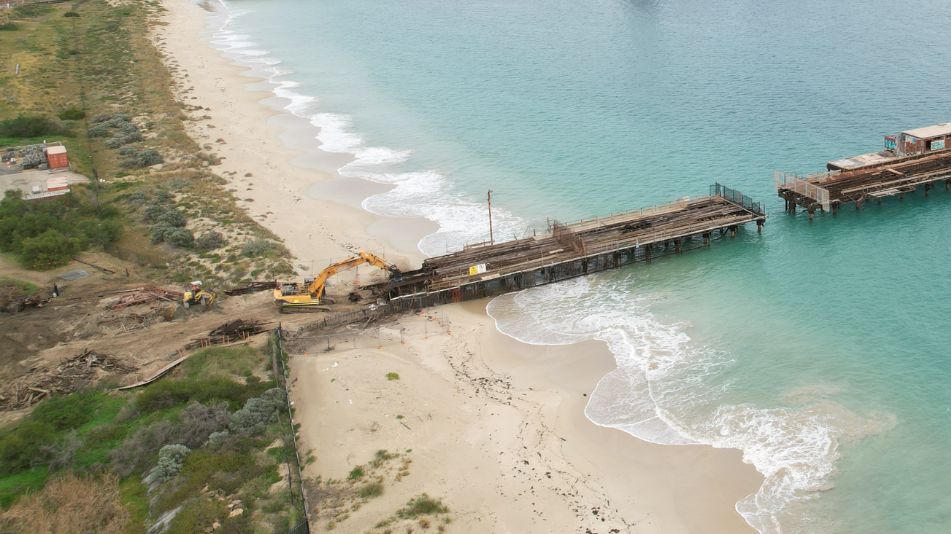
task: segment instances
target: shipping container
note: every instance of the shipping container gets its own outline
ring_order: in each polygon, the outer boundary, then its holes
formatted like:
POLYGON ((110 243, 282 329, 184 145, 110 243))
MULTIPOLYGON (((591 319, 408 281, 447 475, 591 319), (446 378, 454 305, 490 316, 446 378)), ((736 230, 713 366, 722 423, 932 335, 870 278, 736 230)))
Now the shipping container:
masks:
POLYGON ((60 169, 69 167, 67 152, 66 148, 63 146, 49 146, 46 150, 47 161, 50 169, 60 169))

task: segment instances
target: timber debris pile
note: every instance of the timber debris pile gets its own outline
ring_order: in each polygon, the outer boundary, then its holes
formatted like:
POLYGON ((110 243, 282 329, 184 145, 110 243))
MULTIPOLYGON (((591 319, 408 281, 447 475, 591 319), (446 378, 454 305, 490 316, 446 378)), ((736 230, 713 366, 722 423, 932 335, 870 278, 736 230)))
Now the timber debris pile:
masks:
POLYGON ((18 313, 28 308, 41 307, 48 303, 51 297, 47 294, 38 293, 31 295, 24 294, 12 288, 0 288, 0 311, 6 312, 11 314, 18 313))
POLYGON ((226 290, 224 293, 229 296, 235 296, 251 294, 264 291, 273 290, 276 285, 276 281, 255 281, 246 286, 226 290))
POLYGON ((46 397, 71 393, 83 389, 106 375, 122 375, 134 370, 113 357, 86 349, 75 357, 69 358, 52 369, 31 369, 30 373, 17 380, 0 395, 0 410, 6 411, 27 408, 46 397))
POLYGON ((141 287, 137 288, 118 291, 117 293, 121 294, 117 299, 108 303, 105 307, 110 310, 116 310, 144 304, 150 304, 163 301, 177 303, 182 299, 183 293, 156 287, 141 287))
POLYGON ((237 319, 223 324, 210 331, 208 336, 193 340, 185 345, 185 349, 190 350, 215 345, 224 344, 247 339, 254 335, 267 331, 267 323, 260 321, 253 320, 237 319))

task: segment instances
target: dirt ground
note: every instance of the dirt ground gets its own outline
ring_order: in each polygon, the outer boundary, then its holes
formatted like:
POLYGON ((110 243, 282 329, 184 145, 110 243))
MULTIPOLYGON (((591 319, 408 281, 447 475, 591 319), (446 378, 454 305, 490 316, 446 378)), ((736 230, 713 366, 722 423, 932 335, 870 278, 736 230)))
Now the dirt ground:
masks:
MULTIPOLYGON (((219 292, 219 301, 211 310, 185 309, 177 302, 161 301, 110 310, 125 290, 155 285, 131 271, 126 275, 126 264, 108 255, 85 255, 80 259, 112 271, 107 272, 76 261, 62 268, 42 273, 22 270, 8 258, 0 257, 0 276, 27 281, 39 286, 39 292, 50 293, 55 282, 62 294, 41 307, 29 308, 16 314, 0 313, 0 396, 20 395, 45 374, 89 351, 104 356, 117 363, 120 372, 98 376, 120 385, 131 384, 151 376, 160 368, 185 354, 184 347, 191 341, 207 336, 211 330, 230 321, 241 319, 263 322, 266 329, 276 326, 279 321, 292 328, 317 319, 320 314, 280 315, 274 305, 271 293, 266 292, 234 297, 225 296, 222 288, 208 288, 219 292), (89 275, 73 280, 65 280, 75 275, 82 271, 89 275)), ((0 412, 0 423, 23 412, 0 412)), ((183 287, 167 286, 170 290, 183 291, 183 287)))

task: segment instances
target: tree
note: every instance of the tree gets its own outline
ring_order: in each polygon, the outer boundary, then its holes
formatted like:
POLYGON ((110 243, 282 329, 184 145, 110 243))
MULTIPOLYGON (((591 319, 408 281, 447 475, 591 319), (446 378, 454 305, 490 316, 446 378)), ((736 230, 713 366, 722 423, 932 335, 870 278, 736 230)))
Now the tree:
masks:
POLYGON ((23 239, 20 249, 21 258, 28 268, 42 270, 64 265, 82 249, 79 239, 67 237, 54 230, 50 229, 37 236, 23 239))

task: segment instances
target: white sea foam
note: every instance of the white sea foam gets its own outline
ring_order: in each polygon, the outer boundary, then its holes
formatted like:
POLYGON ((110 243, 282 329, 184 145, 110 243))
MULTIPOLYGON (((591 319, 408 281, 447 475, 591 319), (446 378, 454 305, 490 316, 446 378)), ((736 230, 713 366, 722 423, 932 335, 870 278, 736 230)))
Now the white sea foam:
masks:
POLYGON ((733 362, 725 354, 705 347, 696 347, 687 334, 685 325, 664 325, 650 311, 651 300, 631 291, 632 279, 611 283, 598 279, 584 278, 497 297, 486 307, 501 332, 530 344, 566 344, 588 339, 603 340, 614 356, 618 367, 600 380, 590 398, 585 413, 596 424, 621 429, 645 441, 662 444, 698 443, 742 450, 744 460, 765 476, 765 482, 756 493, 737 503, 737 511, 760 533, 812 531, 802 519, 790 513, 791 508, 810 500, 830 486, 842 444, 884 431, 894 424, 894 416, 887 414, 858 415, 825 397, 837 391, 831 387, 792 390, 781 401, 796 400, 797 407, 788 407, 733 404, 722 400, 722 386, 712 387, 716 376, 733 362))
MULTIPOLYGON (((281 61, 260 49, 250 36, 232 29, 234 20, 250 12, 233 9, 225 0, 219 0, 226 17, 211 39, 212 44, 228 57, 236 62, 261 69, 274 94, 289 101, 283 108, 290 113, 306 119, 317 128, 316 144, 322 151, 350 155, 353 159, 338 170, 341 176, 361 178, 394 186, 393 190, 364 199, 363 208, 379 215, 405 217, 423 217, 438 224, 437 232, 423 237, 417 246, 424 254, 435 254, 457 249, 469 243, 488 239, 488 229, 485 207, 454 188, 442 173, 429 169, 405 170, 412 167, 412 150, 368 145, 354 127, 350 116, 342 113, 318 110, 319 98, 299 92, 300 84, 290 78, 294 72, 279 67, 281 61)), ((523 221, 504 209, 496 208, 493 212, 495 235, 502 238, 522 237, 523 221)))

